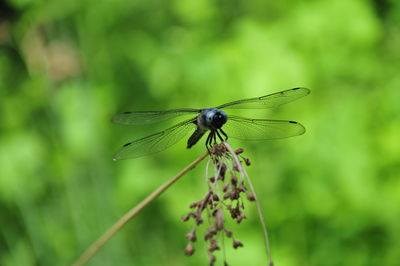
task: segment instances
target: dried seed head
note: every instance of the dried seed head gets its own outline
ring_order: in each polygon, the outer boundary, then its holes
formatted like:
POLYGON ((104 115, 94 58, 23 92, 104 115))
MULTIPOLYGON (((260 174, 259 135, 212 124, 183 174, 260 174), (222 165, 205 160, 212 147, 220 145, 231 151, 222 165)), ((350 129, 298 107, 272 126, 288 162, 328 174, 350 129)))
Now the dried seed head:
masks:
POLYGON ((188 256, 194 255, 193 254, 195 250, 193 247, 191 242, 190 241, 185 249, 185 254, 188 256))
POLYGON ((212 147, 211 152, 215 155, 221 157, 225 154, 227 150, 225 146, 226 145, 221 144, 217 144, 212 147))
MULTIPOLYGON (((233 238, 233 232, 226 229, 225 216, 225 209, 229 212, 232 219, 239 223, 245 219, 244 210, 244 202, 243 197, 247 196, 248 200, 252 201, 256 200, 255 195, 248 190, 245 185, 242 177, 243 165, 250 165, 250 160, 241 156, 239 161, 235 158, 236 154, 228 154, 224 144, 215 145, 211 150, 211 161, 217 174, 211 177, 208 176, 208 192, 201 201, 195 202, 189 205, 193 211, 181 219, 186 221, 193 217, 196 225, 192 232, 186 233, 186 238, 190 241, 185 250, 186 255, 192 255, 194 252, 193 244, 196 240, 196 235, 197 227, 203 223, 202 216, 206 215, 209 227, 204 235, 204 239, 209 242, 208 251, 209 261, 209 265, 216 265, 216 258, 212 253, 220 248, 217 241, 219 233, 227 236, 226 237, 232 239, 234 249, 244 246, 241 242, 233 238)), ((238 154, 243 153, 243 149, 239 149, 234 152, 238 154)), ((227 261, 223 259, 223 265, 228 265, 227 261)))

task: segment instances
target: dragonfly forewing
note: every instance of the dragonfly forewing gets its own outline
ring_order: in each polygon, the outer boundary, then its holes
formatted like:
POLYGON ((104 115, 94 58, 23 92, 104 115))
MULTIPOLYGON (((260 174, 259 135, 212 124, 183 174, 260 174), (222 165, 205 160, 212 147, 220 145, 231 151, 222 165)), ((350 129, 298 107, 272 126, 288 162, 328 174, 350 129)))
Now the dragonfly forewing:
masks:
POLYGON ((306 88, 294 88, 291 89, 275 93, 259 97, 235 101, 221 105, 216 108, 220 109, 259 109, 274 108, 293 101, 305 96, 309 94, 310 90, 306 88))
POLYGON ((143 125, 155 123, 160 122, 178 117, 184 115, 192 115, 199 112, 199 109, 183 108, 182 109, 178 109, 162 111, 134 111, 121 113, 116 115, 112 118, 112 122, 125 125, 143 125))

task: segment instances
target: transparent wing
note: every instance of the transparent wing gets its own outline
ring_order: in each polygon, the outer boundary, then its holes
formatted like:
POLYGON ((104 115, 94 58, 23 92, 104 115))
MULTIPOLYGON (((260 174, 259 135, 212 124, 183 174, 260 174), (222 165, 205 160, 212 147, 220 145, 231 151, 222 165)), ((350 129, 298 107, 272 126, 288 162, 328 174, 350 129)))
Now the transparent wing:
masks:
POLYGON ((235 101, 216 107, 220 109, 222 108, 229 109, 261 109, 277 107, 284 104, 288 103, 305 96, 309 94, 310 90, 306 88, 295 88, 275 93, 259 97, 241 100, 235 101))
POLYGON ((126 112, 116 115, 112 118, 112 122, 125 125, 143 125, 155 123, 163 121, 177 117, 183 115, 191 114, 200 112, 198 109, 183 108, 185 109, 178 109, 162 111, 136 111, 126 112))
POLYGON ((156 153, 164 150, 176 143, 184 137, 190 132, 194 130, 196 126, 195 124, 196 118, 192 118, 176 125, 165 130, 126 144, 115 154, 114 160, 118 160, 123 159, 140 157, 156 153))
POLYGON ((286 138, 303 134, 306 132, 304 126, 297 122, 284 120, 249 119, 247 118, 236 116, 229 116, 226 124, 222 128, 226 133, 230 137, 238 139, 247 140, 266 140, 286 138))

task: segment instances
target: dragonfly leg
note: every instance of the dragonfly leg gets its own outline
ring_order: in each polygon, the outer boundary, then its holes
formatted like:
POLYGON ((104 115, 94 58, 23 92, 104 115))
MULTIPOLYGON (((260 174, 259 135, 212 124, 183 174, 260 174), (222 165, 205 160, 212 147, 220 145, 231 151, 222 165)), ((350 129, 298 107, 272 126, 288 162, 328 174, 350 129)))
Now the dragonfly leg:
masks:
POLYGON ((209 145, 210 140, 211 136, 211 131, 208 135, 205 143, 206 147, 210 146, 209 145))
POLYGON ((221 128, 219 129, 221 133, 222 133, 225 138, 225 141, 228 140, 228 136, 221 128))
POLYGON ((205 144, 207 150, 210 155, 211 155, 211 153, 209 149, 210 141, 211 139, 212 141, 212 132, 210 132, 207 137, 205 144))
POLYGON ((219 139, 223 142, 224 141, 222 137, 221 138, 221 134, 217 131, 219 130, 217 130, 215 131, 218 136, 219 139))
POLYGON ((213 132, 213 136, 214 144, 218 143, 217 142, 216 135, 217 130, 214 130, 213 132))

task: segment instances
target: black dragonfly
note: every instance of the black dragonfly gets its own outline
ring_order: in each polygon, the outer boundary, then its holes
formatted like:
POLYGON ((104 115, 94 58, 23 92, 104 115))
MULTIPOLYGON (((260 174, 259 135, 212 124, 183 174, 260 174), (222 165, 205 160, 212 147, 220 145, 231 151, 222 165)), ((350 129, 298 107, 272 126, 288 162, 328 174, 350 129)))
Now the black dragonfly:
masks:
POLYGON ((144 125, 159 122, 178 117, 178 116, 191 114, 195 116, 185 121, 179 123, 165 130, 125 144, 115 155, 114 160, 135 158, 148 155, 162 151, 173 145, 186 136, 189 132, 193 132, 189 138, 187 144, 187 148, 190 148, 198 142, 201 137, 207 133, 206 145, 207 149, 217 142, 217 138, 222 141, 228 140, 228 136, 233 138, 245 140, 268 140, 285 138, 304 134, 305 130, 304 126, 297 122, 285 120, 251 119, 233 115, 227 115, 224 110, 231 109, 256 109, 273 108, 293 101, 309 94, 310 90, 306 88, 295 88, 263 96, 235 101, 211 108, 197 109, 186 108, 162 111, 132 111, 119 114, 113 117, 112 121, 119 124, 128 125, 144 125))

